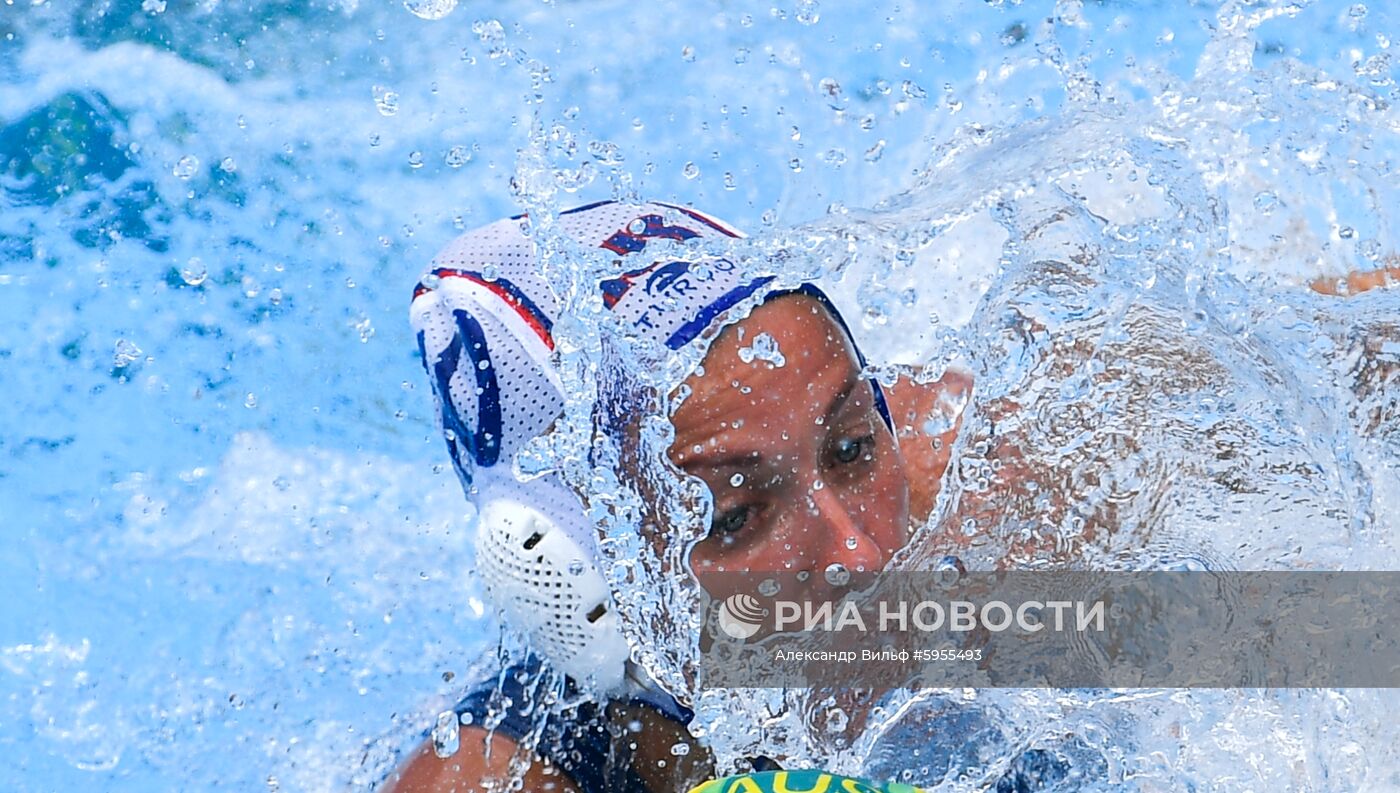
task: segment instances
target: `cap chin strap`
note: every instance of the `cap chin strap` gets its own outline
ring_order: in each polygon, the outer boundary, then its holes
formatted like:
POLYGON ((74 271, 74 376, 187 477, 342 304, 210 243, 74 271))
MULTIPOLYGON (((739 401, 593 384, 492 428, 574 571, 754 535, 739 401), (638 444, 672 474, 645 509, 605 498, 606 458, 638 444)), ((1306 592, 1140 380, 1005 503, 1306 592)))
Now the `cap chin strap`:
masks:
POLYGON ((515 498, 503 497, 490 500, 480 509, 476 548, 477 569, 488 595, 506 623, 523 634, 534 651, 582 687, 608 696, 637 695, 656 686, 630 660, 630 654, 608 586, 589 554, 567 532, 542 511, 515 498))

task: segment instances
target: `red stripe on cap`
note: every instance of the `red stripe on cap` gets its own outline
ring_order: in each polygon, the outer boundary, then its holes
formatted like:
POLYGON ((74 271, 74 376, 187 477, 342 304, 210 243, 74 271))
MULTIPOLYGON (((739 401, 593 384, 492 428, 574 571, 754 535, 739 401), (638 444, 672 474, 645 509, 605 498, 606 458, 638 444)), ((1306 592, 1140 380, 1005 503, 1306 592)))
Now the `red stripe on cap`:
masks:
MULTIPOLYGON (((461 278, 486 288, 508 305, 512 307, 520 318, 532 329, 549 350, 553 351, 555 346, 552 336, 536 316, 514 295, 498 284, 467 272, 448 269, 437 269, 432 272, 440 278, 461 278)), ((431 290, 420 284, 414 295, 415 299, 420 295, 431 290)))

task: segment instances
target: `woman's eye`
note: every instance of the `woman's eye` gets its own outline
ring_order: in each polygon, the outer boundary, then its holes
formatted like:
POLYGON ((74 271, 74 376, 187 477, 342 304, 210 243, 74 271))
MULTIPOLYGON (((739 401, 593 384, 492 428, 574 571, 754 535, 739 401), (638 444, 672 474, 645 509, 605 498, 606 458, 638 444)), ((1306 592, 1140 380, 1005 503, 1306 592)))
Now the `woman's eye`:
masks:
POLYGON ((714 518, 711 525, 711 534, 728 535, 738 531, 747 523, 750 516, 750 509, 747 505, 728 510, 714 518))
POLYGON ((857 438, 843 438, 837 444, 834 451, 834 455, 837 461, 844 464, 852 463, 868 451, 873 442, 873 434, 857 438))

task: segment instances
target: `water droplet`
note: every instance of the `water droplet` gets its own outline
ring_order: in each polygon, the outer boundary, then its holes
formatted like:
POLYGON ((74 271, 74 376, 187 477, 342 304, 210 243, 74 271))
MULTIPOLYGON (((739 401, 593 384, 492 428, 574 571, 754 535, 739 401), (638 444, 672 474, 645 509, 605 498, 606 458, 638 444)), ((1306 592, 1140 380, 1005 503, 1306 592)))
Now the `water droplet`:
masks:
POLYGON ((689 62, 694 62, 695 58, 695 52, 693 47, 687 45, 682 48, 681 55, 682 60, 689 62))
POLYGON ((694 179, 699 175, 700 171, 699 167, 693 162, 687 162, 683 168, 682 174, 688 179, 694 179))
POLYGON ((801 160, 795 157, 789 161, 789 167, 794 173, 798 173, 802 171, 803 167, 801 160))
POLYGON ((850 581, 850 571, 842 563, 832 563, 825 568, 824 573, 824 577, 828 584, 835 586, 845 586, 850 581))
POLYGON ((457 0, 404 0, 403 4, 405 8, 419 18, 432 21, 443 19, 457 7, 457 0))
POLYGON ((1016 45, 1025 40, 1027 33, 1027 29, 1024 23, 1016 22, 1005 28, 999 38, 1000 43, 1004 46, 1011 47, 1016 45))
POLYGON ((627 228, 628 232, 634 235, 639 235, 645 233, 647 224, 643 218, 635 218, 628 223, 627 228))
POLYGON ((735 177, 732 172, 725 171, 723 175, 723 185, 725 190, 731 191, 736 189, 735 177))
POLYGON ((845 541, 845 545, 848 550, 855 550, 858 546, 858 541, 856 537, 850 535, 845 541))
POLYGON ((245 398, 244 404, 246 408, 252 409, 257 407, 257 398, 255 394, 251 392, 248 392, 245 398))
POLYGON ((814 25, 820 20, 819 3, 815 0, 798 0, 796 7, 796 20, 800 23, 806 25, 814 25))
POLYGON ((773 337, 765 332, 756 335, 749 346, 739 348, 738 353, 739 358, 745 363, 751 363, 756 360, 771 363, 776 369, 785 366, 785 358, 773 337))
POLYGON ((285 492, 291 488, 291 481, 284 475, 280 475, 273 480, 273 484, 276 489, 282 492, 285 492))
POLYGON ((163 13, 167 7, 165 0, 143 0, 141 7, 142 11, 151 14, 156 14, 163 13))
POLYGON ((683 741, 672 744, 670 751, 671 755, 679 757, 688 755, 690 752, 690 746, 683 741))
POLYGON ((777 580, 773 578, 767 578, 759 583, 757 590, 760 594, 766 597, 773 597, 781 590, 781 586, 777 580))
POLYGON ((185 155, 179 159, 173 169, 173 174, 178 178, 188 180, 196 174, 199 168, 200 162, 197 156, 191 155, 185 155))
POLYGON ((729 482, 732 487, 738 487, 744 484, 745 478, 742 473, 735 473, 730 477, 729 482))
POLYGON ((597 177, 597 168, 591 160, 586 160, 576 169, 560 169, 555 172, 555 183, 566 192, 574 192, 591 183, 597 177))
POLYGON ((183 281, 189 285, 194 286, 198 286, 206 281, 208 276, 207 268, 199 257, 193 257, 188 260, 185 266, 181 268, 181 276, 183 281))
POLYGON ((1277 208, 1280 202, 1278 196, 1274 193, 1269 191, 1265 191, 1257 194, 1254 199, 1254 207, 1261 212, 1266 213, 1270 213, 1277 208))
POLYGON ((600 164, 608 166, 618 165, 624 162, 624 158, 619 147, 613 143, 605 141, 593 141, 588 146, 588 151, 600 164))
POLYGON ((114 368, 124 368, 135 362, 139 359, 143 352, 135 343, 125 339, 119 339, 116 343, 114 353, 114 368))
POLYGON ((1362 26, 1367 16, 1369 10, 1366 5, 1358 3, 1349 7, 1348 12, 1348 28, 1352 31, 1358 31, 1362 26))
MULTIPOLYGON (((498 20, 489 19, 487 20, 479 20, 473 23, 472 28, 482 43, 490 46, 497 47, 504 42, 505 34, 503 26, 498 20)), ((499 57, 497 51, 493 50, 491 54, 493 58, 499 57)))
POLYGON ((743 47, 741 47, 736 50, 734 57, 734 63, 739 64, 743 64, 747 62, 750 54, 750 49, 743 47))
POLYGON ((888 323, 888 310, 883 301, 878 299, 872 298, 869 303, 865 307, 863 318, 866 323, 871 326, 879 326, 888 323))
POLYGON ((470 150, 466 146, 460 145, 455 145, 449 149, 444 159, 446 164, 452 168, 460 168, 470 161, 472 157, 470 150))
POLYGON ((753 24, 753 17, 749 14, 743 14, 740 19, 740 23, 742 27, 751 27, 753 24))
POLYGON ((420 282, 424 288, 431 290, 437 289, 441 283, 441 278, 435 273, 427 273, 422 278, 420 282))
POLYGON ((822 155, 823 162, 834 167, 841 167, 847 160, 847 156, 843 148, 832 148, 822 155))
POLYGON ((408 156, 408 162, 410 167, 414 169, 422 168, 423 164, 423 155, 421 151, 412 151, 408 156))
POLYGON ((355 324, 361 343, 367 343, 375 334, 375 329, 370 318, 366 317, 361 321, 355 324))
POLYGON ((944 556, 935 568, 935 584, 944 589, 948 589, 954 586, 959 580, 963 572, 963 566, 960 560, 954 556, 944 556))
POLYGON ((586 571, 587 567, 583 560, 579 559, 575 559, 568 564, 567 569, 570 574, 576 576, 581 575, 586 571))
POLYGON ((886 140, 882 139, 878 141, 864 153, 864 161, 873 163, 878 161, 882 158, 886 144, 886 140))
POLYGON ((444 711, 438 715, 435 727, 432 732, 432 741, 435 754, 440 758, 447 758, 453 756, 459 748, 459 717, 454 711, 444 711))
POLYGON ((399 97, 396 91, 376 85, 372 87, 372 92, 377 109, 380 115, 387 117, 393 116, 398 112, 399 97))
POLYGON ((834 734, 844 732, 849 723, 849 718, 845 711, 839 707, 833 707, 826 712, 827 731, 834 734))

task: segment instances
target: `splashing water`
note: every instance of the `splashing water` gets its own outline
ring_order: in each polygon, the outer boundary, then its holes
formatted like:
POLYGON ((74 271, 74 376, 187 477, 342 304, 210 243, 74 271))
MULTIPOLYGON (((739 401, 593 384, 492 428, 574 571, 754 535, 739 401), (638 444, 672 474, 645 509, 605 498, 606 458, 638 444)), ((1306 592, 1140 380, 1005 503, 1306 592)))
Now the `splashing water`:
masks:
POLYGON ((768 333, 759 333, 754 338, 749 346, 741 347, 738 351, 738 356, 744 363, 750 363, 756 360, 769 363, 776 367, 784 367, 786 360, 776 341, 768 333))
MULTIPOLYGON (((8 541, 0 549, 0 739, 14 756, 0 773, 4 789, 227 787, 278 790, 368 789, 423 738, 448 752, 458 729, 438 718, 467 683, 490 672, 497 628, 471 575, 471 516, 446 465, 403 316, 408 289, 434 251, 457 231, 527 209, 547 273, 568 310, 556 330, 570 404, 556 431, 527 452, 587 488, 637 659, 671 690, 694 691, 697 592, 683 570, 684 544, 699 537, 710 494, 659 464, 673 433, 654 394, 640 453, 653 464, 634 477, 621 450, 594 447, 594 406, 624 387, 667 395, 704 354, 699 347, 668 356, 618 338, 590 285, 613 264, 556 236, 551 218, 588 200, 645 196, 696 204, 755 232, 750 239, 646 252, 693 260, 717 253, 790 286, 820 274, 861 340, 876 376, 964 367, 976 378, 937 510, 902 564, 934 569, 952 552, 974 567, 1084 563, 1094 568, 1397 569, 1393 531, 1400 522, 1400 297, 1391 289, 1340 299, 1309 292, 1308 280, 1379 268, 1397 254, 1395 11, 1353 3, 1116 6, 1111 3, 971 3, 934 10, 789 2, 761 15, 717 9, 659 16, 616 1, 519 7, 340 1, 289 13, 282 4, 34 4, 0 15, 0 380, 15 406, 0 421, 0 495, 8 541), (590 367, 617 364, 651 375, 639 384, 598 384, 590 367), (672 542, 651 544, 635 528, 666 525, 672 542)), ((1032 751, 1061 759, 1075 788, 1382 790, 1400 785, 1393 697, 1382 691, 914 691, 873 706, 823 691, 705 692, 694 726, 725 768, 752 754, 957 790, 987 789, 1032 751)))
MULTIPOLYGON (((1104 569, 1388 569, 1394 564, 1395 402, 1377 391, 1394 373, 1396 294, 1385 291, 1344 303, 1309 292, 1308 276, 1366 269, 1367 251, 1334 217, 1345 211, 1389 238, 1395 204, 1393 114, 1370 91, 1284 61, 1261 66, 1252 62, 1260 26, 1295 9, 1240 15, 1228 9, 1189 81, 1162 80, 1153 103, 1135 101, 1061 63, 1071 100, 1058 116, 1002 127, 967 126, 932 158, 916 186, 861 214, 842 209, 792 234, 759 239, 737 259, 789 262, 800 257, 846 285, 874 337, 903 307, 940 302, 938 314, 957 315, 952 299, 919 288, 949 260, 995 262, 961 327, 911 338, 905 320, 875 348, 886 360, 970 366, 979 384, 954 453, 956 467, 928 528, 912 544, 905 565, 928 568, 951 550, 981 568, 1074 563, 1104 569), (1321 183, 1330 196, 1361 195, 1365 202, 1329 207, 1327 225, 1317 225, 1304 198, 1321 183), (1297 213, 1277 221, 1278 202, 1256 198, 1293 195, 1297 213), (1318 125, 1292 130, 1282 120, 1302 115, 1318 125), (1279 229, 1261 243, 1259 227, 1279 229)), ((860 736, 821 727, 809 714, 826 692, 733 692, 702 691, 696 729, 731 767, 754 755, 940 787, 980 789, 1005 779, 1028 750, 1052 755, 1092 785, 1147 780, 1180 787, 1223 783, 1245 767, 1244 784, 1345 789, 1391 776, 1393 728, 1366 750, 1349 738, 1308 752, 1312 729, 1277 726, 1291 718, 1309 726, 1330 721, 1339 703, 1368 725, 1384 725, 1385 696, 1186 692, 1134 695, 995 691, 959 698, 937 691, 906 693, 880 705, 860 736), (1207 738, 1245 723, 1273 725, 1256 736, 1282 748, 1272 764, 1251 759, 1258 743, 1207 738), (909 768, 911 752, 930 761, 909 768)), ((643 473, 638 487, 621 477, 603 477, 610 540, 626 549, 614 557, 620 604, 649 637, 633 636, 654 676, 693 691, 697 616, 674 553, 637 542, 635 525, 670 525, 681 539, 697 536, 706 502, 643 473), (690 641, 690 654, 652 652, 656 625, 670 624, 671 647, 690 641)), ((660 425, 643 431, 656 469, 673 435, 660 425)), ((577 376, 576 401, 606 400, 577 376)), ((1052 35, 1041 47, 1058 64, 1060 40, 1052 35)), ((651 382, 664 394, 678 382, 661 376, 651 382)), ((777 275, 809 278, 812 270, 795 268, 777 275)))

